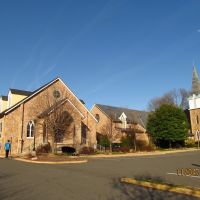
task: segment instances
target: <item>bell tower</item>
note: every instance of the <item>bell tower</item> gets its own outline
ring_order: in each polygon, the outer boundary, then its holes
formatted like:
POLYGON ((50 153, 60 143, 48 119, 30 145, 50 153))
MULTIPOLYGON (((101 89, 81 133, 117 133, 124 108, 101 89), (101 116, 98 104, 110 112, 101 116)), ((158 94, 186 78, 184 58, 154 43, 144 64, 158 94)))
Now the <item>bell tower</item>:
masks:
POLYGON ((188 99, 189 103, 189 109, 191 125, 191 130, 194 135, 196 140, 196 134, 197 130, 200 130, 200 83, 197 71, 195 66, 193 67, 192 80, 192 86, 191 95, 188 99))

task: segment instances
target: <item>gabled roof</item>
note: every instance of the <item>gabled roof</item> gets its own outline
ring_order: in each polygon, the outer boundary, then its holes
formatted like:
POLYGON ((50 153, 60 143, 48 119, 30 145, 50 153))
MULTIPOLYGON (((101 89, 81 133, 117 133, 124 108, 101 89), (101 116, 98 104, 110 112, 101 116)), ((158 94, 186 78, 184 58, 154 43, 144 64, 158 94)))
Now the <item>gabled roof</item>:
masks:
POLYGON ((16 104, 2 112, 1 114, 0 112, 0 117, 12 111, 23 103, 26 102, 35 96, 46 88, 58 81, 60 81, 70 92, 76 99, 80 104, 82 106, 83 106, 96 122, 98 121, 96 119, 92 114, 87 108, 78 98, 65 83, 58 77, 56 78, 44 85, 32 92, 32 94, 20 101, 16 104))
POLYGON ((57 109, 66 102, 69 102, 81 116, 82 117, 84 117, 83 113, 79 110, 78 109, 69 99, 65 98, 66 99, 62 99, 57 102, 53 105, 48 108, 37 117, 42 118, 47 115, 48 115, 53 112, 53 111, 57 109))
POLYGON ((4 101, 8 101, 8 97, 6 96, 1 96, 0 98, 4 101))
POLYGON ((144 111, 134 110, 126 108, 110 106, 106 105, 98 104, 94 104, 109 117, 113 119, 115 121, 119 121, 119 118, 123 112, 127 116, 127 120, 128 122, 137 123, 141 125, 142 127, 146 127, 148 115, 149 113, 144 111))
POLYGON ((10 89, 10 92, 13 94, 21 95, 26 96, 30 96, 33 92, 22 90, 14 89, 10 89))

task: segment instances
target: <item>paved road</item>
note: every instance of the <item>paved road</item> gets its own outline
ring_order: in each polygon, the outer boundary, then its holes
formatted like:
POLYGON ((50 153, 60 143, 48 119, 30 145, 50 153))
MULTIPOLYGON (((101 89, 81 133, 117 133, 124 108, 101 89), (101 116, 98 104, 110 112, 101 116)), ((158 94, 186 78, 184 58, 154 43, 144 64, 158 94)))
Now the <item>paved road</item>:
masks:
POLYGON ((118 199, 122 200, 131 199, 166 199, 175 200, 198 199, 190 197, 162 191, 156 191, 139 187, 121 184, 119 182, 119 177, 129 177, 142 176, 151 177, 164 180, 170 183, 199 187, 200 187, 200 177, 184 177, 166 174, 169 173, 175 173, 177 168, 200 168, 200 151, 192 152, 152 156, 116 158, 109 158, 93 159, 89 160, 89 163, 83 164, 57 165, 48 165, 24 163, 19 161, 0 159, 0 200, 82 200, 111 200, 118 199))

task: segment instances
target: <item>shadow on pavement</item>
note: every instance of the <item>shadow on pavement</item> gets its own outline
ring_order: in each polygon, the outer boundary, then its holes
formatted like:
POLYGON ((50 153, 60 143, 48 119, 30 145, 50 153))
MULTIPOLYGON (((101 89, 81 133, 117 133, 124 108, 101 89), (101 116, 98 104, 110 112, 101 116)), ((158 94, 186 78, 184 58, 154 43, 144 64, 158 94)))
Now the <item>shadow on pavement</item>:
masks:
POLYGON ((200 165, 198 164, 192 164, 193 166, 200 167, 200 165))
MULTIPOLYGON (((113 188, 119 190, 121 194, 116 197, 117 196, 113 196, 107 199, 110 200, 114 200, 118 199, 123 200, 142 200, 140 199, 149 200, 195 200, 199 199, 199 198, 181 194, 165 191, 150 188, 146 188, 144 187, 131 184, 123 183, 118 179, 119 180, 113 180, 113 188)), ((145 180, 154 180, 155 182, 162 183, 165 181, 159 177, 154 177, 144 176, 142 177, 135 177, 136 179, 145 180)))
POLYGON ((16 187, 8 187, 9 184, 8 184, 11 180, 11 178, 13 182, 13 178, 15 175, 3 173, 4 172, 0 172, 0 200, 5 200, 10 199, 8 200, 14 199, 12 200, 17 199, 17 195, 19 195, 19 194, 23 196, 23 189, 16 189, 16 187))

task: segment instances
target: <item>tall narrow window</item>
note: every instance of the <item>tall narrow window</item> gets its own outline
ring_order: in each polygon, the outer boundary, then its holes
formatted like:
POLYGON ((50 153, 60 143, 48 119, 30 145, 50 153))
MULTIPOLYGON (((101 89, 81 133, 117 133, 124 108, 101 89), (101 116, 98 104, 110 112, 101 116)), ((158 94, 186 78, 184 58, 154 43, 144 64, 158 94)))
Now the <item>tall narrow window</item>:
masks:
POLYGON ((2 135, 2 122, 0 122, 0 139, 2 135))
POLYGON ((196 123, 199 124, 199 118, 197 114, 196 119, 196 123))
POLYGON ((34 122, 32 121, 30 121, 27 126, 27 136, 28 138, 32 138, 34 135, 34 122))

